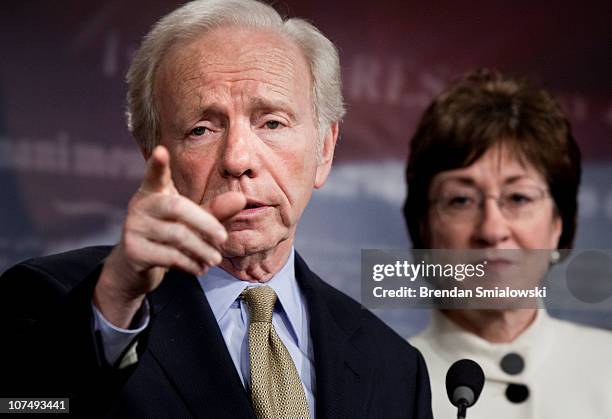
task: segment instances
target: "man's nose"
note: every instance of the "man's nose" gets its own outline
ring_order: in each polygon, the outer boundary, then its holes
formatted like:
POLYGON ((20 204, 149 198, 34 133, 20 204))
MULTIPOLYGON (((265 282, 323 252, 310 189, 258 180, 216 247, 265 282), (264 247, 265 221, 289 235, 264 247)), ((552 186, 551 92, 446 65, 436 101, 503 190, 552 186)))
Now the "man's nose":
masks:
POLYGON ((503 214, 496 199, 490 197, 483 200, 480 216, 475 227, 473 238, 478 246, 491 247, 504 242, 510 238, 511 232, 509 222, 503 214))
POLYGON ((223 177, 232 177, 239 178, 243 176, 254 177, 256 174, 256 168, 254 164, 253 148, 254 144, 253 134, 250 127, 240 123, 230 124, 224 143, 224 146, 221 152, 219 169, 223 177))

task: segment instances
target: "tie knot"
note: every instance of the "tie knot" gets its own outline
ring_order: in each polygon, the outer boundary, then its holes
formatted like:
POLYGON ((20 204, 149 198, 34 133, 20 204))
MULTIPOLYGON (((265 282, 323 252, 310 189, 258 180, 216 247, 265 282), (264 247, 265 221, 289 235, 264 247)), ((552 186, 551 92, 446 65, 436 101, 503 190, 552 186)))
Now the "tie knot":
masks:
POLYGON ((245 300, 248 306, 251 320, 251 323, 256 322, 262 322, 271 323, 272 319, 272 314, 277 297, 275 292, 270 286, 261 286, 245 289, 241 294, 242 298, 245 300))

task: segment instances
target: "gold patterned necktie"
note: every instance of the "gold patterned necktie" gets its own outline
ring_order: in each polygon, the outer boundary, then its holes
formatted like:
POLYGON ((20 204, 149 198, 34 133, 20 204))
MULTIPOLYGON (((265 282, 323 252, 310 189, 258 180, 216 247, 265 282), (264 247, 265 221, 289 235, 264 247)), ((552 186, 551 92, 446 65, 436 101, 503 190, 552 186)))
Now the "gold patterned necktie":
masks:
POLYGON ((272 324, 272 313, 277 297, 273 289, 268 286, 261 286, 243 290, 241 295, 248 305, 250 315, 249 334, 249 349, 251 380, 251 396, 253 408, 258 419, 299 418, 309 418, 309 411, 303 387, 295 366, 287 349, 278 336, 272 324))

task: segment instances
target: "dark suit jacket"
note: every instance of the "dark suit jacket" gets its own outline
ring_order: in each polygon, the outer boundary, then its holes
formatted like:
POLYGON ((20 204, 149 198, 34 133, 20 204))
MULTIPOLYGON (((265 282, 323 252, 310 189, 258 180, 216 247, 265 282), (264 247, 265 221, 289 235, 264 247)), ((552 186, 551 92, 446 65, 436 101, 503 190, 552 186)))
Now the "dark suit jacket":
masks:
MULTIPOLYGON (((171 417, 254 418, 249 399, 227 350, 222 335, 204 294, 195 277, 178 271, 169 271, 159 288, 150 294, 151 324, 138 338, 139 362, 123 371, 106 365, 93 329, 91 298, 103 261, 110 251, 110 247, 92 247, 23 262, 6 271, 0 278, 0 324, 2 328, 2 368, 0 396, 20 396, 71 397, 70 408, 89 417, 101 414, 117 417, 171 417)), ((307 302, 315 360, 317 418, 431 418, 430 389, 426 368, 420 353, 358 303, 325 283, 310 270, 297 254, 295 261, 296 278, 307 302)))

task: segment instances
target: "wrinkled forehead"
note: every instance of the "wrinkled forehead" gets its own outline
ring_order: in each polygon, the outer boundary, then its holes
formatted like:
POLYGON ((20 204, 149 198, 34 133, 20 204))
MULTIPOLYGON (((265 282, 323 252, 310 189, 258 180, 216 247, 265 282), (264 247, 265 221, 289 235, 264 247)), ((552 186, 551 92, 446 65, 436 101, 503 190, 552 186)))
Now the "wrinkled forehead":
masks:
POLYGON ((157 97, 173 93, 187 93, 206 86, 213 81, 223 80, 227 82, 237 82, 253 80, 264 82, 271 92, 296 100, 311 101, 312 80, 309 66, 300 48, 286 36, 278 32, 270 30, 237 26, 224 26, 212 30, 198 37, 176 43, 166 53, 159 65, 155 82, 157 97))

